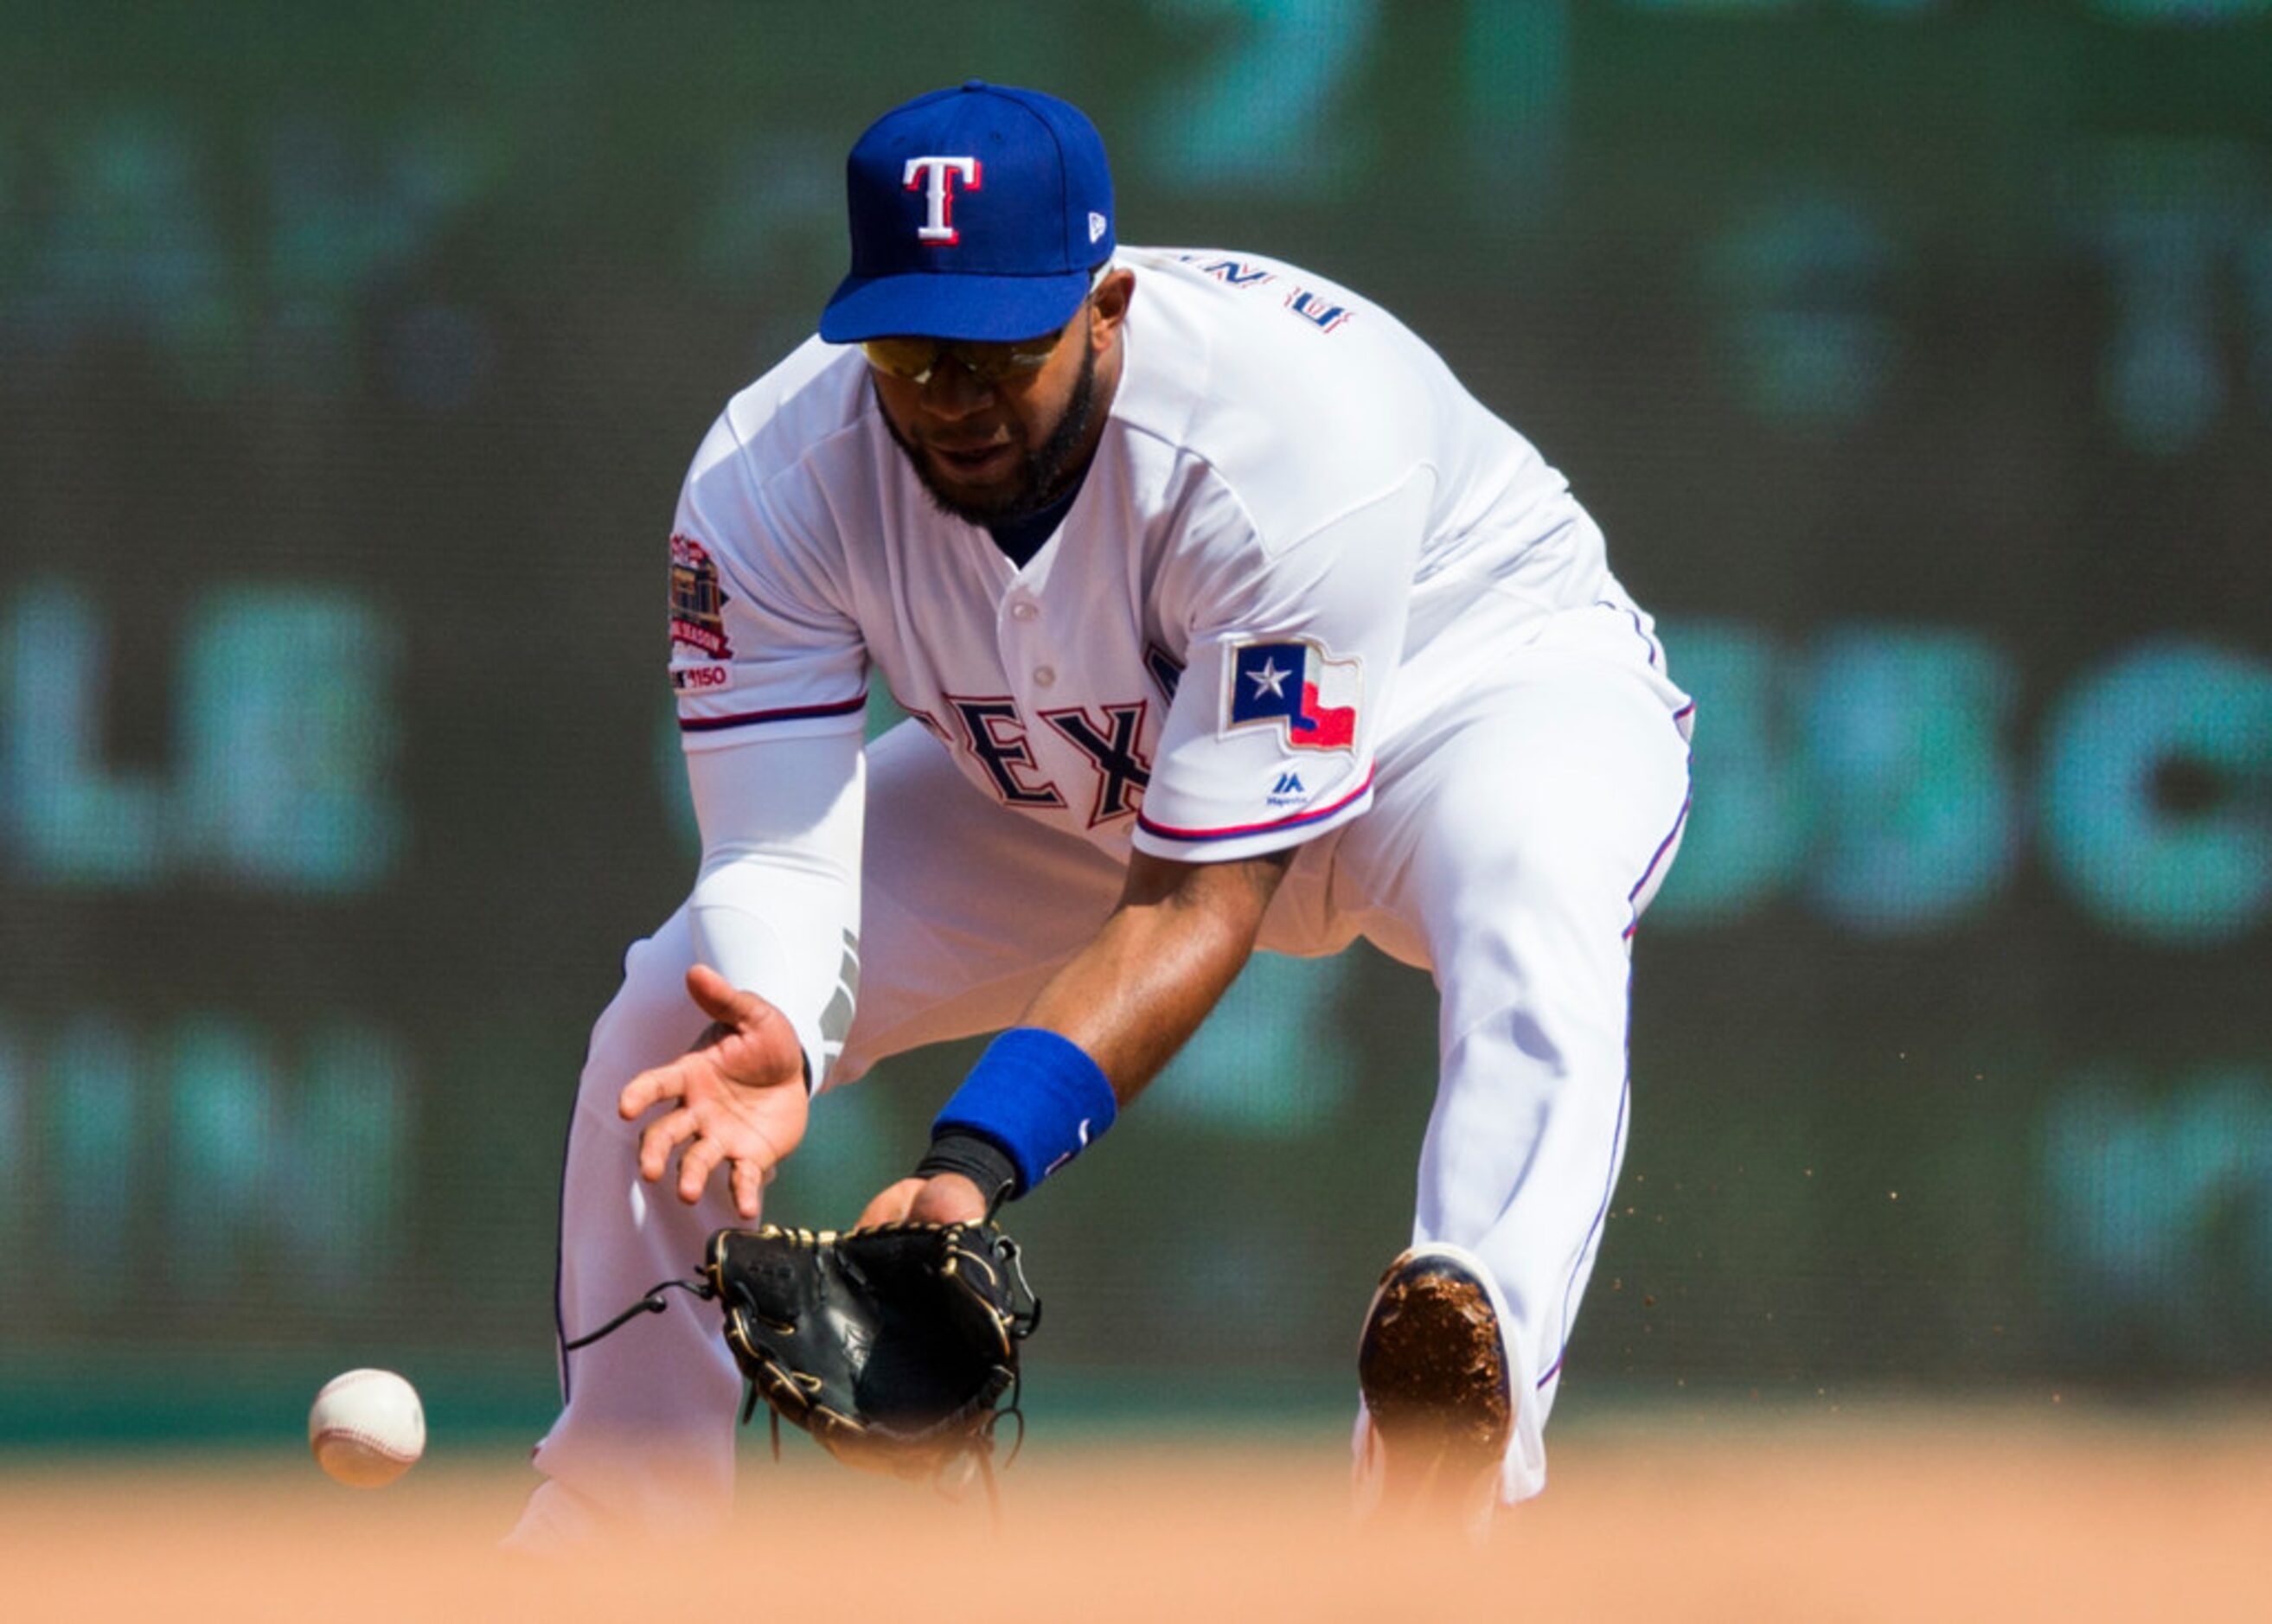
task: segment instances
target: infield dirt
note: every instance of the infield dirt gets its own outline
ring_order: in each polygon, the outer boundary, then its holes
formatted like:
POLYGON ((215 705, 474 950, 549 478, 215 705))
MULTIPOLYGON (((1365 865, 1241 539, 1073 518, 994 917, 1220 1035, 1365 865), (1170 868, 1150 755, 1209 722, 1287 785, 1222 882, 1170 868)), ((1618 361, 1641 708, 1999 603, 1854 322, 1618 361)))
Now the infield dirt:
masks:
POLYGON ((131 1467, 0 1458, 0 1616, 20 1620, 544 1620, 668 1619, 988 1620, 2267 1620, 2272 1606, 2272 1416, 2255 1409, 2149 1424, 1988 1410, 1868 1419, 1827 1414, 1751 1424, 1708 1421, 1601 1424, 1556 1445, 1553 1486, 1500 1524, 1489 1546, 1350 1527, 1343 1456, 1326 1441, 1224 1446, 1146 1439, 1033 1450, 1005 1477, 999 1529, 984 1506, 844 1471, 796 1439, 784 1464, 751 1459, 732 1528, 569 1564, 508 1558, 493 1550, 531 1479, 492 1455, 453 1461, 448 1445, 396 1486, 362 1494, 328 1483, 296 1448, 131 1467))

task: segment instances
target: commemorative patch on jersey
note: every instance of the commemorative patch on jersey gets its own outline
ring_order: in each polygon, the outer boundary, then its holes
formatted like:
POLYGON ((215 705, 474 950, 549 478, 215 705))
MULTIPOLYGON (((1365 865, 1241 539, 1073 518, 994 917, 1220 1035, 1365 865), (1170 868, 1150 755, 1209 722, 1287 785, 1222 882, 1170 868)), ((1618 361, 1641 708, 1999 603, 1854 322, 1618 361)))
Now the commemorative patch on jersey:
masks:
POLYGON ((733 652, 721 615, 727 596, 721 590, 717 566, 704 547, 689 536, 674 533, 670 541, 670 640, 674 645, 684 645, 713 660, 729 660, 733 652))
POLYGON ((1354 751, 1361 694, 1361 661, 1355 658, 1335 659, 1313 640, 1298 638, 1235 644, 1229 666, 1223 728, 1225 734, 1256 726, 1277 726, 1289 749, 1354 751))
POLYGON ((726 688, 732 683, 731 667, 722 663, 676 667, 670 671, 670 681, 673 689, 682 694, 697 694, 726 688))

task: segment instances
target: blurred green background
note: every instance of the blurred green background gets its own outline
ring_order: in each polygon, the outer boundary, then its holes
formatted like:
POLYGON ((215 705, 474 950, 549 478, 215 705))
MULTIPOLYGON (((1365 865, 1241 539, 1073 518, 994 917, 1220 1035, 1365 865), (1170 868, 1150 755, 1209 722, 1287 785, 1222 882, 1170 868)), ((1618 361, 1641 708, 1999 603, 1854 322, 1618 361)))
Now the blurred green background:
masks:
MULTIPOLYGON (((393 1364, 425 1387, 439 1426, 532 1430, 549 1413, 557 1161, 585 1037, 628 944, 676 905, 695 858, 663 674, 665 539, 680 473, 724 399, 805 335, 841 265, 841 153, 885 106, 966 76, 1048 87, 1084 105, 1115 152, 1124 240, 1281 253, 1382 299, 1571 476, 1700 703, 1692 833, 1638 946, 1633 1145, 1564 1389, 1564 1413, 1698 1392, 1830 1404, 1854 1391, 2261 1391, 2272 1375, 2272 13, 2267 0, 1117 0, 1088 4, 80 4, 0 3, 0 1442, 273 1435, 337 1367, 393 1364)), ((1266 1412, 1346 1401, 1349 1353, 1373 1274, 1401 1245, 1433 1069, 1431 989, 1365 950, 1327 964, 1264 960, 1108 1146, 1017 1214, 1050 1316, 1029 1371, 1036 1408, 1266 1412)), ((771 1211, 832 1225, 908 1162, 968 1050, 916 1055, 825 1101, 771 1211)))

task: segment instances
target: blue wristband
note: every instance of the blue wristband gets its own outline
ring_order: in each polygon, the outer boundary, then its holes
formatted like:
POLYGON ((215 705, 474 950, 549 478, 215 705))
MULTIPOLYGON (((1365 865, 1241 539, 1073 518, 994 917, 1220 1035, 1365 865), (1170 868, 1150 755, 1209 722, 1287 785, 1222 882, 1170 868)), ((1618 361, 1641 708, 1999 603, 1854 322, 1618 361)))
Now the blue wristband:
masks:
POLYGON ((1117 1100, 1103 1072, 1081 1047, 1059 1034, 1043 1028, 1020 1027, 1004 1032, 990 1046, 933 1123, 933 1136, 953 1129, 976 1134, 999 1146, 1015 1163, 1019 1175, 1018 1195, 1026 1194, 1110 1127, 1117 1115, 1117 1100))

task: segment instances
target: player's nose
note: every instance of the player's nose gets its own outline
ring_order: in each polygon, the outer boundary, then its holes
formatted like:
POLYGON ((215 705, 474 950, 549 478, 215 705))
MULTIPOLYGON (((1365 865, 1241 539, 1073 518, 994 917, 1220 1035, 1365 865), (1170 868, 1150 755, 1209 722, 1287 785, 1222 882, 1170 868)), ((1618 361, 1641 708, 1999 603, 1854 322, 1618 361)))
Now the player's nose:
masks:
POLYGON ((923 409, 934 416, 958 421, 990 408, 997 399, 995 386, 958 361, 943 358, 935 367, 923 386, 919 399, 923 409))

